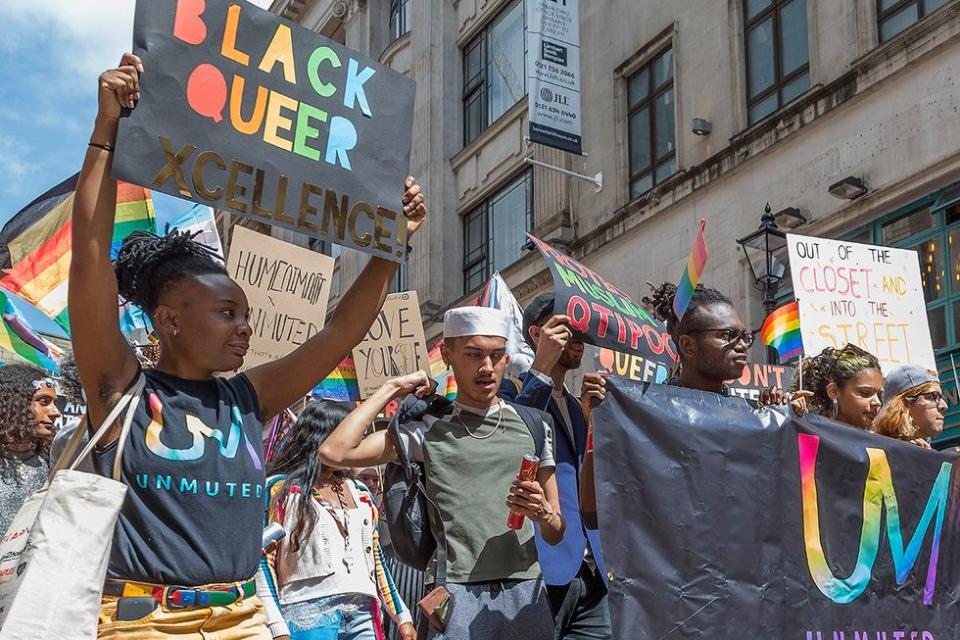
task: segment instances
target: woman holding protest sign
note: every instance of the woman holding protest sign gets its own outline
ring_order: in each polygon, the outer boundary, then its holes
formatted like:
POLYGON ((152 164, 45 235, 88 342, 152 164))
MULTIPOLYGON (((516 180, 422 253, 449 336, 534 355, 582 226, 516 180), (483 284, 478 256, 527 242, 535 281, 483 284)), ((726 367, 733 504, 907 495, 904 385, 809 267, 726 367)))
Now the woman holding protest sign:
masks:
POLYGON ((275 638, 289 636, 294 640, 383 640, 381 612, 384 608, 399 629, 401 640, 413 640, 416 636, 410 611, 399 596, 391 574, 386 565, 377 530, 379 515, 373 494, 364 484, 349 477, 349 470, 322 465, 317 452, 329 435, 351 411, 344 403, 325 400, 310 403, 297 419, 290 437, 270 466, 268 481, 268 520, 282 525, 288 534, 261 563, 262 572, 258 577, 259 593, 267 606, 268 623, 275 638))
MULTIPOLYGON (((883 378, 878 360, 875 356, 851 343, 840 349, 826 348, 816 356, 802 360, 803 389, 810 392, 809 397, 796 399, 790 404, 800 416, 808 411, 831 418, 861 429, 869 429, 880 409, 883 378)), ((799 386, 800 374, 799 370, 794 379, 791 389, 795 392, 799 386)))
MULTIPOLYGON (((132 427, 125 443, 118 446, 119 424, 108 430, 94 458, 98 471, 109 476, 122 446, 122 463, 116 471, 129 488, 115 533, 98 630, 99 638, 157 638, 198 637, 201 631, 225 639, 270 638, 253 580, 260 558, 265 477, 261 441, 263 423, 308 392, 338 364, 362 338, 381 307, 397 264, 372 258, 321 331, 285 357, 227 379, 214 374, 241 368, 251 335, 245 294, 210 251, 184 234, 133 234, 125 240, 114 266, 109 258, 116 211, 116 182, 109 177, 121 108, 135 108, 143 66, 138 57, 125 53, 119 67, 99 76, 99 111, 78 182, 73 213, 69 293, 74 351, 93 426, 104 421, 110 409, 137 387, 132 427), (117 294, 147 311, 160 338, 161 352, 156 367, 141 367, 117 325, 117 294)), ((424 198, 413 178, 408 178, 403 200, 408 232, 415 232, 426 217, 424 198)))
POLYGON ((907 365, 893 370, 887 377, 884 383, 884 405, 872 427, 878 434, 911 442, 923 448, 931 449, 930 438, 942 432, 947 405, 937 374, 923 367, 907 365))

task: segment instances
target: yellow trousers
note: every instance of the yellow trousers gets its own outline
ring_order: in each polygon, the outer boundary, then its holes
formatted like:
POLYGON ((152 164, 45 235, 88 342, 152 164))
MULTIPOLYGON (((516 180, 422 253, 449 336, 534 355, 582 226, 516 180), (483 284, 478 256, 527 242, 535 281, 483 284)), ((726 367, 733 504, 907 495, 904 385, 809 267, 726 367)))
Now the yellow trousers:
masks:
POLYGON ((118 596, 104 596, 102 600, 97 640, 160 640, 164 639, 189 640, 273 640, 267 627, 262 603, 255 595, 228 606, 173 609, 160 605, 151 613, 141 619, 128 621, 116 620, 116 615, 118 596))

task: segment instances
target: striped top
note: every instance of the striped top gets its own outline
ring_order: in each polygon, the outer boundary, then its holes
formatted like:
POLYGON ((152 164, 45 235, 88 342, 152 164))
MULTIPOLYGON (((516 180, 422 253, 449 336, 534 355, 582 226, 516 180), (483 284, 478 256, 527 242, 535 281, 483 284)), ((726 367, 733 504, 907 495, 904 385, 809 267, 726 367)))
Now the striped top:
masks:
MULTIPOLYGON (((368 566, 373 566, 373 575, 377 597, 386 611, 398 626, 407 622, 412 622, 412 617, 407 607, 400 597, 392 577, 386 565, 377 530, 379 515, 371 493, 363 484, 355 480, 351 480, 355 500, 358 509, 368 510, 372 517, 372 543, 364 548, 365 542, 360 540, 352 541, 352 547, 371 553, 366 559, 368 566)), ((264 603, 269 626, 274 637, 288 633, 279 608, 280 603, 290 604, 282 594, 287 585, 282 580, 288 579, 289 568, 285 569, 285 561, 289 563, 289 557, 284 558, 283 542, 277 549, 263 559, 257 576, 258 594, 264 603)), ((274 499, 282 489, 285 476, 272 476, 267 482, 268 508, 267 522, 278 522, 283 525, 287 520, 286 505, 277 505, 274 499)), ((309 584, 313 583, 321 588, 317 592, 324 591, 322 583, 337 576, 333 575, 314 576, 308 580, 302 580, 308 584, 308 588, 298 594, 310 593, 309 584)), ((312 536, 321 535, 319 523, 312 536)), ((366 573, 361 568, 355 572, 361 574, 366 573)), ((287 523, 288 531, 294 527, 287 523)), ((338 557, 334 565, 340 563, 338 557)), ((305 578, 301 574, 297 578, 305 578)))

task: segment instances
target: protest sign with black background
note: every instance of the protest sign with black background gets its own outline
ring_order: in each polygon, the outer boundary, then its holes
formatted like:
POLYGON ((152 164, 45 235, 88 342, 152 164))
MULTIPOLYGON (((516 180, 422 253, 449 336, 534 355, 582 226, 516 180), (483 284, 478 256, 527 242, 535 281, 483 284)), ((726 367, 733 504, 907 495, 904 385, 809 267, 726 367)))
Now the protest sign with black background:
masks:
POLYGON ((594 409, 598 512, 605 563, 610 573, 610 605, 615 638, 635 640, 678 638, 812 640, 943 640, 960 638, 960 489, 957 482, 956 455, 931 451, 815 416, 788 417, 772 409, 754 410, 745 400, 667 385, 642 384, 611 376, 606 399, 594 409))
POLYGON ((409 167, 415 82, 340 44, 242 0, 138 0, 134 28, 134 52, 142 58, 141 97, 135 109, 121 118, 114 168, 115 177, 269 224, 284 227, 395 261, 404 260, 406 241, 401 196, 409 167))
POLYGON ((571 328, 584 333, 586 342, 598 346, 656 361, 675 361, 677 356, 664 324, 654 318, 617 287, 592 270, 529 233, 529 238, 540 251, 552 275, 555 299, 554 313, 571 317, 571 328))

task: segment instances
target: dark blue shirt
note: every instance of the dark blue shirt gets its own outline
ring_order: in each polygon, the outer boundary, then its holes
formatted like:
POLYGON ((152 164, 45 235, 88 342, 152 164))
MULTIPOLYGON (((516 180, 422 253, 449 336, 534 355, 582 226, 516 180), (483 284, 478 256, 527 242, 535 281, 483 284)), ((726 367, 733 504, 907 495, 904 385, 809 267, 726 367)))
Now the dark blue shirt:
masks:
MULTIPOLYGON (((256 392, 245 375, 201 381, 185 380, 147 368, 145 386, 122 457, 122 480, 129 489, 117 524, 108 571, 108 577, 170 585, 193 586, 250 579, 256 572, 260 555, 265 476, 262 451, 262 424, 256 392)), ((111 476, 116 449, 116 444, 94 454, 94 464, 101 475, 111 476)))

